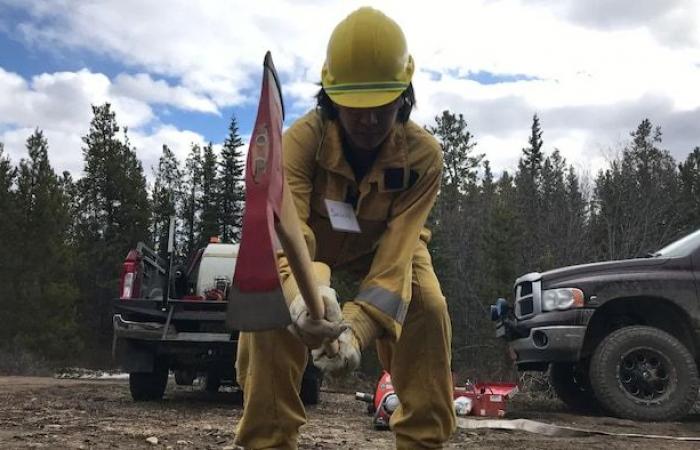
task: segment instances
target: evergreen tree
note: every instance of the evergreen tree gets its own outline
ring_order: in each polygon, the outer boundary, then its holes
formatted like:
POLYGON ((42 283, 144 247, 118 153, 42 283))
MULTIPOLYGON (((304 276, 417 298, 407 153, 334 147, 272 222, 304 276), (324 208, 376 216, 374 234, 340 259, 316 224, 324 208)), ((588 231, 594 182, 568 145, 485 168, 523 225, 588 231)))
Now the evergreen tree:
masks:
POLYGON ((240 137, 236 117, 232 116, 229 128, 229 133, 223 145, 219 169, 220 203, 219 208, 222 238, 222 242, 234 242, 240 240, 240 234, 244 204, 244 185, 243 181, 244 161, 242 150, 243 141, 240 137))
POLYGON ((465 193, 469 185, 476 183, 477 169, 484 157, 484 154, 474 154, 474 148, 477 144, 462 114, 457 115, 446 110, 441 115, 435 117, 436 125, 427 127, 428 131, 436 137, 442 146, 444 164, 442 184, 443 200, 452 203, 457 197, 458 193, 465 193))
POLYGON ((517 211, 516 226, 521 230, 522 250, 520 263, 522 268, 527 267, 531 270, 542 270, 542 261, 540 261, 539 248, 540 231, 538 217, 541 212, 542 198, 542 190, 541 181, 544 156, 542 150, 543 143, 541 126, 538 116, 534 114, 529 139, 529 146, 522 149, 523 154, 519 161, 518 168, 515 178, 516 193, 517 201, 516 205, 517 211))
POLYGON ((680 227, 681 233, 687 233, 700 228, 700 147, 695 147, 684 162, 679 165, 680 201, 679 203, 681 216, 680 218, 680 227))
POLYGON ((183 242, 182 249, 186 255, 191 255, 197 247, 200 241, 199 226, 201 213, 200 208, 202 196, 202 165, 201 148, 196 144, 192 144, 190 152, 185 162, 183 189, 183 204, 181 210, 181 222, 183 225, 183 242))
POLYGON ((562 264, 566 258, 566 223, 569 218, 567 214, 567 203, 565 183, 566 161, 561 156, 559 150, 555 149, 550 156, 545 157, 541 172, 541 204, 538 212, 539 220, 539 227, 537 234, 541 239, 540 243, 541 247, 539 257, 543 269, 549 269, 562 264))
POLYGON ((80 212, 80 207, 78 185, 74 181, 72 176, 68 171, 64 171, 62 175, 59 179, 60 188, 65 195, 67 200, 66 204, 66 208, 68 215, 71 219, 69 225, 68 239, 71 246, 77 248, 78 231, 77 230, 77 218, 80 212))
MULTIPOLYGON (((4 146, 0 142, 0 251, 6 255, 17 255, 17 244, 18 232, 16 215, 17 211, 13 188, 16 176, 16 171, 8 157, 4 156, 4 146)), ((14 322, 12 316, 14 308, 15 296, 12 281, 16 279, 17 269, 12 258, 0 258, 0 284, 3 288, 3 295, 0 295, 0 348, 3 343, 9 343, 15 331, 14 322)))
MULTIPOLYGON (((455 348, 463 348, 477 334, 482 323, 479 317, 484 314, 482 302, 479 298, 479 285, 470 281, 475 279, 474 275, 479 266, 479 240, 483 230, 476 213, 483 205, 481 201, 481 191, 477 183, 478 169, 485 155, 476 153, 475 148, 477 144, 462 114, 456 115, 446 110, 440 115, 435 117, 436 126, 425 128, 435 136, 440 143, 443 151, 443 176, 441 189, 437 202, 430 219, 433 226, 433 239, 431 243, 431 250, 438 273, 451 310, 455 318, 455 328, 459 330, 455 335, 453 341, 455 348)), ((468 360, 473 353, 465 350, 456 352, 456 359, 468 360)))
POLYGON ((515 227, 517 210, 516 205, 516 194, 513 177, 507 172, 503 172, 500 178, 494 185, 494 194, 491 201, 491 207, 482 219, 484 223, 484 232, 480 245, 483 253, 479 270, 483 270, 482 277, 481 297, 492 300, 510 291, 514 280, 520 273, 517 255, 521 252, 520 243, 519 229, 515 227))
POLYGON ((520 174, 533 180, 533 184, 538 185, 544 157, 542 150, 543 143, 542 134, 539 118, 536 113, 533 117, 530 136, 528 140, 529 146, 522 149, 523 155, 519 163, 519 170, 520 174))
POLYGON ((592 246, 590 242, 587 201, 581 189, 581 184, 573 166, 569 166, 566 176, 565 195, 565 218, 561 225, 565 230, 565 237, 563 247, 563 259, 559 264, 564 265, 582 264, 590 261, 593 257, 592 246))
POLYGON ((219 236, 221 229, 219 219, 221 215, 219 212, 220 200, 220 194, 219 179, 217 175, 217 158, 213 150, 213 146, 210 142, 204 149, 202 164, 202 196, 200 201, 201 219, 199 223, 199 227, 200 245, 204 245, 212 237, 219 236))
POLYGON ((593 228, 594 238, 600 246, 601 257, 616 259, 642 256, 659 248, 678 234, 679 222, 679 211, 675 205, 678 198, 678 181, 675 162, 668 151, 660 148, 661 141, 661 131, 645 118, 631 134, 632 140, 625 148, 621 158, 612 162, 610 168, 599 174, 596 182, 595 195, 595 208, 593 212, 593 228))
POLYGON ((122 140, 123 144, 121 153, 122 159, 122 181, 119 204, 116 216, 120 239, 115 240, 118 246, 126 251, 131 248, 139 241, 147 241, 149 237, 149 228, 152 208, 148 198, 148 188, 141 161, 137 157, 135 148, 130 143, 126 127, 125 126, 122 140))
MULTIPOLYGON (((9 249, 14 240, 15 235, 15 219, 12 217, 15 212, 14 198, 12 190, 16 175, 16 169, 13 167, 9 158, 4 155, 4 145, 0 142, 0 211, 3 211, 0 215, 0 248, 4 252, 9 252, 9 249)), ((9 260, 0 257, 0 278, 11 265, 9 260)))
POLYGON ((79 196, 79 211, 77 229, 81 268, 79 268, 81 293, 83 297, 81 312, 85 332, 94 334, 86 337, 94 347, 90 350, 97 351, 105 358, 107 354, 101 352, 111 344, 111 300, 116 295, 120 267, 126 254, 138 241, 147 241, 150 209, 142 166, 128 140, 126 129, 121 140, 118 135, 120 128, 109 103, 93 107, 93 118, 87 135, 83 137, 84 175, 76 185, 79 196))
POLYGON ((53 360, 63 360, 81 349, 75 314, 76 310, 77 288, 74 278, 74 250, 68 245, 71 221, 69 202, 61 181, 49 163, 48 154, 48 144, 41 131, 37 129, 27 140, 28 159, 23 159, 19 165, 17 181, 17 205, 22 205, 17 216, 18 225, 22 232, 17 235, 18 247, 23 249, 13 257, 18 271, 13 281, 15 285, 14 312, 16 316, 12 323, 16 330, 14 344, 53 360))
MULTIPOLYGON (((155 178, 152 196, 153 209, 152 216, 152 227, 153 235, 152 239, 155 245, 155 249, 162 258, 167 258, 167 251, 170 217, 176 215, 177 205, 181 202, 182 190, 182 173, 177 158, 167 145, 163 145, 157 171, 155 173, 155 178)), ((177 236, 178 228, 176 225, 174 242, 179 242, 177 236)))
POLYGON ((16 173, 16 169, 12 165, 10 160, 4 153, 4 144, 0 141, 0 206, 3 211, 9 211, 10 200, 11 196, 11 188, 13 184, 16 173))

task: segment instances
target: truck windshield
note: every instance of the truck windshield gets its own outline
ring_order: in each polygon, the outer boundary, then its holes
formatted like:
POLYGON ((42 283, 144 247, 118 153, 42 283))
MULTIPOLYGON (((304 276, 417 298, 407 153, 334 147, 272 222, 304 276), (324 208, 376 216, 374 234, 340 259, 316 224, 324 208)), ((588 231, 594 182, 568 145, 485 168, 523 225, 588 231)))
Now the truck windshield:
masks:
POLYGON ((680 257, 687 256, 694 252, 695 250, 700 249, 700 229, 672 243, 655 253, 654 256, 669 257, 680 257))

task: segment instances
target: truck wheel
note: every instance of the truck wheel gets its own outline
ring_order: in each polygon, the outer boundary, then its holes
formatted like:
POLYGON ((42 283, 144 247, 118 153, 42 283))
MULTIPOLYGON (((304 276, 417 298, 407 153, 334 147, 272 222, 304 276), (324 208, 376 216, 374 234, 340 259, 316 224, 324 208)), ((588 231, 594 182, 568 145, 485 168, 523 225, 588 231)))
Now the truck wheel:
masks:
POLYGON ((205 385, 204 387, 206 392, 210 394, 215 394, 218 392, 221 385, 221 378, 219 374, 213 371, 208 371, 205 380, 205 385))
POLYGON ((598 410, 600 406, 593 393, 593 389, 588 378, 588 368, 575 363, 551 363, 549 370, 549 382, 560 400, 573 411, 580 412, 592 412, 598 410))
POLYGON ((321 385, 323 382, 323 373, 317 367, 310 363, 309 363, 304 371, 304 374, 301 380, 301 389, 299 392, 299 396, 305 405, 317 405, 321 398, 321 385))
POLYGON ((300 394, 300 398, 305 405, 315 405, 319 403, 320 397, 320 391, 322 383, 322 373, 314 371, 307 370, 302 379, 300 394))
POLYGON ((148 401, 161 400, 164 394, 168 378, 168 369, 167 364, 160 362, 155 364, 153 372, 135 372, 129 374, 129 385, 131 394, 134 401, 148 401))
POLYGON ((659 329, 646 326, 629 326, 617 330, 605 337, 595 350, 591 363, 590 374, 591 383, 596 396, 604 407, 617 416, 637 420, 660 421, 677 419, 687 414, 694 404, 697 397, 700 384, 698 373, 693 357, 684 345, 674 337, 659 329))
POLYGON ((183 385, 190 386, 193 384, 195 376, 195 371, 191 369, 179 369, 174 371, 174 375, 175 381, 177 385, 183 385))

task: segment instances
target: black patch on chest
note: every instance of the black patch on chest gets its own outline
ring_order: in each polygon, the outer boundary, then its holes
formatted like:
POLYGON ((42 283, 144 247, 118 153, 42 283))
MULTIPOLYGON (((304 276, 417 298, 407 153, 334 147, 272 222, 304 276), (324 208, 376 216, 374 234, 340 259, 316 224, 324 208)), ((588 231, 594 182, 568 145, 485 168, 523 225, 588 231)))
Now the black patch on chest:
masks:
POLYGON ((398 190, 404 188, 404 170, 401 168, 388 168, 384 170, 384 185, 385 189, 390 190, 398 190))
POLYGON ((414 170, 410 170, 407 182, 404 181, 404 172, 403 168, 388 168, 384 170, 384 186, 385 190, 400 190, 412 187, 417 181, 419 177, 418 173, 414 170))

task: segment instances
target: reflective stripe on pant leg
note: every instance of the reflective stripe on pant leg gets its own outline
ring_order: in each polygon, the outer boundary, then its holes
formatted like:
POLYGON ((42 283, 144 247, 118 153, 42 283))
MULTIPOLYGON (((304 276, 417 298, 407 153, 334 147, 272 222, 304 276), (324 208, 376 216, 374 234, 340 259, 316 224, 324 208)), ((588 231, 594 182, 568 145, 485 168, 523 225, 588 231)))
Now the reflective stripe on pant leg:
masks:
POLYGON ((391 357, 391 369, 392 381, 402 406, 392 415, 391 426, 396 435, 397 449, 439 448, 447 441, 456 428, 456 421, 453 404, 453 389, 451 371, 451 325, 445 300, 434 272, 425 244, 421 241, 417 247, 413 262, 412 298, 401 337, 394 347, 391 357))

